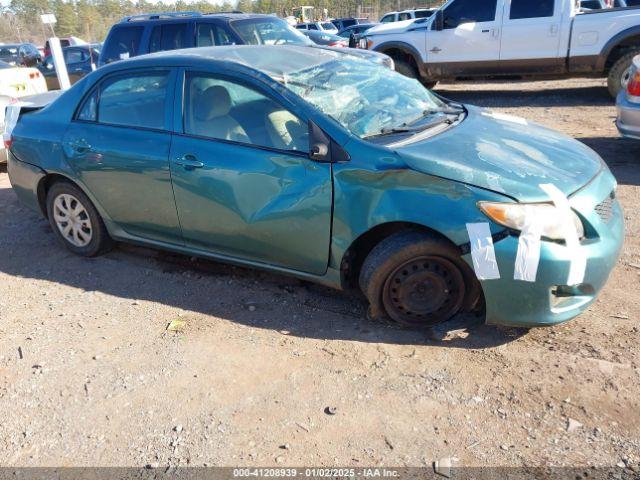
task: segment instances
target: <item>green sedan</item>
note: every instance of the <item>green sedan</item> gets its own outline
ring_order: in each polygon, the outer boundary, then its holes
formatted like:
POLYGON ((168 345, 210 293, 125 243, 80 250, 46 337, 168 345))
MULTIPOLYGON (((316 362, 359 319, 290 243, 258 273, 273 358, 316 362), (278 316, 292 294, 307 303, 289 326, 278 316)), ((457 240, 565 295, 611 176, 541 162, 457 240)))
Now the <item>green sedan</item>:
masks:
POLYGON ((448 101, 383 66, 335 50, 292 46, 227 46, 165 52, 117 62, 93 72, 47 106, 22 109, 10 135, 4 135, 9 149, 9 175, 16 193, 23 202, 47 217, 59 242, 78 255, 93 256, 107 251, 116 240, 271 270, 339 288, 359 287, 370 303, 369 315, 411 326, 431 325, 468 311, 485 312, 487 322, 523 326, 549 325, 573 318, 593 302, 617 260, 623 242, 623 215, 615 195, 616 181, 598 155, 579 142, 519 118, 448 101))

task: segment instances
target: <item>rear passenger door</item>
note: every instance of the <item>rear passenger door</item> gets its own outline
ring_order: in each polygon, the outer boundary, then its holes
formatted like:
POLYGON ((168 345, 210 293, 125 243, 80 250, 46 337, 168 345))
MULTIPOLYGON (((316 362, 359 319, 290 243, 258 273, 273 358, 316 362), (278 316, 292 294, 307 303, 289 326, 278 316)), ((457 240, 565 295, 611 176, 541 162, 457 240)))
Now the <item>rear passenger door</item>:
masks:
POLYGON ((120 72, 103 78, 84 98, 68 128, 63 143, 64 153, 68 163, 108 217, 129 235, 169 243, 182 243, 170 176, 169 158, 175 72, 169 69, 153 69, 120 72))
POLYGON ((516 73, 540 72, 557 73, 563 69, 564 57, 560 58, 559 51, 562 32, 562 8, 569 3, 559 0, 506 0, 503 16, 503 27, 500 56, 501 67, 505 73, 512 71, 516 73))
POLYGON ((329 252, 332 196, 331 165, 309 160, 308 122, 270 93, 252 84, 249 79, 243 81, 210 73, 186 72, 183 88, 179 84, 177 91, 184 92, 184 100, 177 95, 175 129, 171 150, 171 170, 176 203, 186 245, 206 252, 322 275, 327 269, 329 252))
POLYGON ((222 25, 212 22, 207 22, 203 23, 196 23, 196 47, 221 46, 234 45, 236 42, 234 35, 222 25))

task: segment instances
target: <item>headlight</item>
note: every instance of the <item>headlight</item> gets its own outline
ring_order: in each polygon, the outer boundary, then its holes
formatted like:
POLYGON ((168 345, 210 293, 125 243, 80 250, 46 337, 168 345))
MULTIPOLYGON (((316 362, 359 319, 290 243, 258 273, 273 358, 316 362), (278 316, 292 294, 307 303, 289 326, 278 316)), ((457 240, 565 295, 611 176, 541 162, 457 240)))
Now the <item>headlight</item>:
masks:
MULTIPOLYGON (((534 218, 539 218, 542 223, 542 236, 554 240, 564 240, 566 226, 563 222, 563 216, 553 204, 533 204, 510 203, 490 202, 478 202, 479 209, 486 215, 495 222, 499 224, 514 230, 521 231, 525 226, 529 222, 534 218)), ((578 239, 584 237, 584 227, 581 220, 573 210, 571 210, 571 216, 578 239)))

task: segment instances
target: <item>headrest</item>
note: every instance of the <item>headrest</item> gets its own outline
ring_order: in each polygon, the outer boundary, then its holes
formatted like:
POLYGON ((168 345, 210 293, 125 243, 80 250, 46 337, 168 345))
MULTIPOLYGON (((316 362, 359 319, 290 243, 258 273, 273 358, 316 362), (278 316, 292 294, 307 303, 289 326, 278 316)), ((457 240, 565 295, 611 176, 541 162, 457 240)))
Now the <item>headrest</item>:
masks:
POLYGON ((196 96, 195 101, 195 116, 197 120, 204 121, 227 115, 231 108, 231 99, 228 91, 224 86, 215 85, 207 88, 196 96))

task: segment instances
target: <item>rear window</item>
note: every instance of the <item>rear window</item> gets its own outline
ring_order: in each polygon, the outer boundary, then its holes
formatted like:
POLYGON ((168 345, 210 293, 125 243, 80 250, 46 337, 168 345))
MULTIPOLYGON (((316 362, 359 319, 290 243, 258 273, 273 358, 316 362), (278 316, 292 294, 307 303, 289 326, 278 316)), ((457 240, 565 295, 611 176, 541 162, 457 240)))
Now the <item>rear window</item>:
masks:
POLYGON ((335 30, 336 28, 334 24, 330 22, 326 22, 321 24, 323 29, 326 30, 335 30))
POLYGON ((418 10, 416 11, 415 12, 415 18, 428 18, 433 15, 433 11, 429 10, 418 10))
POLYGON ((149 45, 149 52, 166 51, 189 47, 187 38, 189 23, 168 23, 170 24, 158 25, 153 28, 149 45))
POLYGON ((102 52, 102 62, 107 63, 136 56, 138 53, 142 36, 144 30, 144 26, 130 26, 128 27, 117 27, 113 29, 102 52))
POLYGON ((343 20, 342 23, 343 28, 344 28, 355 25, 357 24, 356 20, 352 19, 347 19, 349 20, 343 20))

